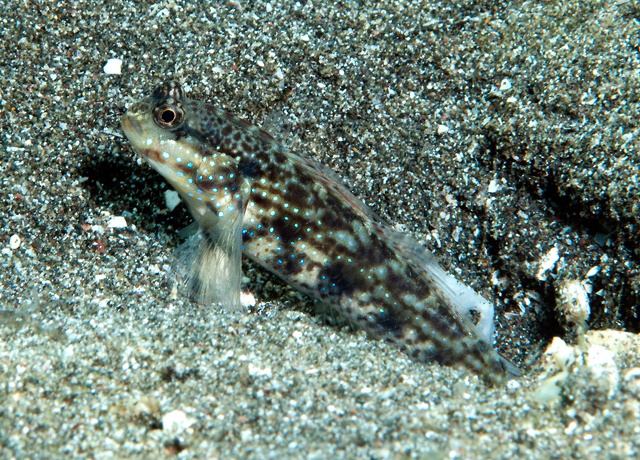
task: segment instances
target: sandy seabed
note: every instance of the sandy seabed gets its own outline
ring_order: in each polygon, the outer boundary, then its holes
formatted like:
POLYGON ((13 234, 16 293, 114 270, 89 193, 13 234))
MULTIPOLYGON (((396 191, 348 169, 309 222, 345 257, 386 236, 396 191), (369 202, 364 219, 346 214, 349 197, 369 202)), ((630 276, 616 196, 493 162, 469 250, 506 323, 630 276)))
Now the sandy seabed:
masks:
POLYGON ((638 362, 639 236, 640 13, 634 1, 471 3, 467 2, 276 2, 2 2, 0 76, 0 286, 0 458, 347 458, 620 458, 637 456, 640 449, 640 366, 638 362), (183 205, 168 212, 163 179, 136 159, 118 124, 126 108, 169 77, 182 81, 192 98, 209 101, 277 133, 287 146, 332 167, 375 212, 431 249, 446 269, 496 305, 496 347, 524 370, 524 376, 493 389, 459 369, 413 363, 396 349, 313 314, 313 303, 254 265, 245 263, 245 291, 256 299, 248 314, 201 307, 166 283, 172 252, 181 242, 176 233, 191 222, 183 205))

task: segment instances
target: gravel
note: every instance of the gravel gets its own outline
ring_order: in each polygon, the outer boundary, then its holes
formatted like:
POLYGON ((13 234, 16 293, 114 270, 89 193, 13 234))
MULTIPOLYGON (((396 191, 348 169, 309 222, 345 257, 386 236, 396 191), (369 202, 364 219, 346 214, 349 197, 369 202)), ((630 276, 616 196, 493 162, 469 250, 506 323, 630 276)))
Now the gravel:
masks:
POLYGON ((244 2, 2 2, 0 61, 0 226, 0 458, 349 458, 621 458, 640 454, 639 302, 640 298, 640 131, 640 11, 635 1, 519 2, 496 6, 495 2, 244 2), (166 279, 180 230, 192 222, 183 205, 167 210, 167 184, 135 157, 118 124, 127 106, 170 77, 181 80, 192 99, 208 100, 272 131, 285 144, 332 167, 372 209, 434 251, 446 269, 496 304, 497 348, 524 369, 524 376, 495 389, 458 369, 413 363, 393 347, 369 340, 329 316, 273 276, 245 262, 246 289, 256 300, 248 315, 195 305, 166 279))

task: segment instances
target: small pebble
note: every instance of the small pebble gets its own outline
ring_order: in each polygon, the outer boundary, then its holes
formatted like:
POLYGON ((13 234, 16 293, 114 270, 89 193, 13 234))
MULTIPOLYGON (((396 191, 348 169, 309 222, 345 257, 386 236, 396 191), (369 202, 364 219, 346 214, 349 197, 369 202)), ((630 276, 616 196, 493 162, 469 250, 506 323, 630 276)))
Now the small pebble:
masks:
POLYGON ((20 246, 21 242, 19 235, 15 234, 10 237, 9 247, 13 250, 17 249, 20 246))
POLYGON ((120 59, 114 58, 110 58, 104 66, 103 69, 104 73, 110 75, 119 75, 121 74, 122 62, 124 62, 120 59))
POLYGON ((121 216, 116 216, 111 218, 108 224, 108 228, 125 228, 127 227, 127 223, 125 218, 121 216))
POLYGON ((170 212, 174 210, 178 205, 181 201, 181 200, 178 193, 174 190, 167 190, 164 192, 165 200, 165 204, 167 208, 170 212))

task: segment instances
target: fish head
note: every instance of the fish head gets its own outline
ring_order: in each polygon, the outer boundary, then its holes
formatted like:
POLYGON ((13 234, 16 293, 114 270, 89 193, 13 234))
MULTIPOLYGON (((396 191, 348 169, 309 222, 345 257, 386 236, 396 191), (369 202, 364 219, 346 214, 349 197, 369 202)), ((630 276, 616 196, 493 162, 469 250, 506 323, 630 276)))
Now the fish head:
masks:
POLYGON ((173 184, 183 182, 180 178, 188 181, 188 174, 195 164, 191 161, 191 155, 182 139, 182 129, 187 117, 184 108, 184 97, 182 89, 179 83, 172 81, 168 81, 156 88, 151 96, 145 98, 131 106, 122 119, 123 130, 134 149, 141 157, 173 184), (186 165, 194 165, 190 168, 186 165))
POLYGON ((219 110, 214 107, 186 99, 179 82, 169 81, 158 86, 151 95, 132 105, 122 119, 123 130, 137 153, 169 182, 187 203, 195 214, 201 214, 205 212, 204 204, 210 202, 217 206, 227 208, 236 200, 239 187, 237 169, 237 158, 221 150, 217 125, 214 121, 219 110))
POLYGON ((154 90, 153 94, 133 104, 122 118, 122 124, 124 132, 136 151, 146 159, 163 163, 162 159, 154 159, 155 150, 160 150, 160 146, 168 145, 170 147, 175 138, 175 134, 180 128, 185 119, 184 102, 184 95, 181 87, 178 82, 170 81, 164 83, 154 90))

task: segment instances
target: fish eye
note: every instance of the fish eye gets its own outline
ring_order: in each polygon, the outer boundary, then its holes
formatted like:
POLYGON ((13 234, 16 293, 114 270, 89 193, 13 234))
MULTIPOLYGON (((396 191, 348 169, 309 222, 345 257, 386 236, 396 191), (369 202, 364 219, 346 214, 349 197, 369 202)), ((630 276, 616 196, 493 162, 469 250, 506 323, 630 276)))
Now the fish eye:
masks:
POLYGON ((161 113, 160 117, 161 121, 166 124, 169 124, 175 119, 176 115, 174 111, 170 109, 166 109, 161 113))
POLYGON ((183 112, 181 108, 177 106, 162 106, 155 109, 155 120, 158 125, 163 128, 174 128, 182 122, 183 116, 183 112))

